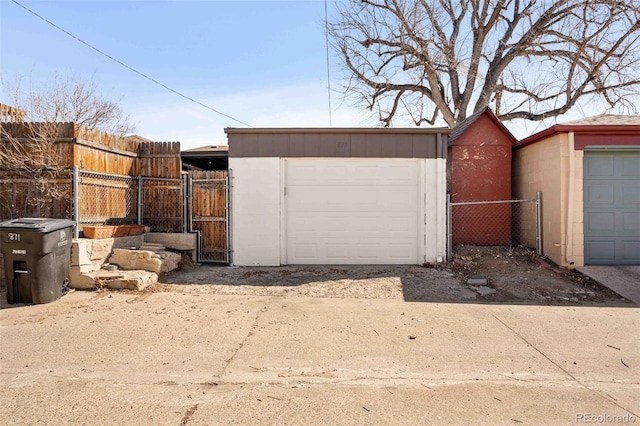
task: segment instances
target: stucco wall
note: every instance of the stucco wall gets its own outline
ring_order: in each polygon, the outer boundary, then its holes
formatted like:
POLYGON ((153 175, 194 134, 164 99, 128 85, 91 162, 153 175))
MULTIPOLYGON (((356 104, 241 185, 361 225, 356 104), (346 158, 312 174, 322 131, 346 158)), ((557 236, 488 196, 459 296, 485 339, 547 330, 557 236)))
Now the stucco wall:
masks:
POLYGON ((570 267, 579 267, 584 266, 584 227, 583 204, 583 174, 584 150, 573 150, 574 160, 574 185, 572 223, 572 246, 569 252, 569 256, 574 262, 570 267))
MULTIPOLYGON (((514 150, 513 173, 514 197, 525 199, 535 198, 536 191, 542 191, 542 229, 543 253, 560 266, 572 268, 584 266, 583 195, 583 166, 584 154, 582 150, 571 150, 571 133, 559 133, 533 144, 514 150), (573 175, 570 177, 570 155, 573 156, 573 175), (569 184, 569 178, 573 179, 573 189, 569 184)), ((525 209, 520 229, 527 244, 535 248, 535 229, 532 225, 535 221, 533 209, 525 209)))
MULTIPOLYGON (((562 264, 562 250, 564 231, 564 227, 562 202, 567 180, 563 173, 568 161, 568 139, 566 134, 557 134, 545 140, 514 150, 513 155, 513 194, 516 199, 535 199, 537 190, 542 192, 542 233, 543 253, 558 264, 562 264)), ((523 209, 519 227, 523 241, 530 247, 536 247, 535 209, 523 209)))
MULTIPOLYGON (((229 162, 231 173, 231 192, 232 264, 244 266, 277 266, 282 264, 281 256, 282 230, 286 223, 282 206, 283 177, 284 161, 276 157, 249 158, 245 157, 239 158, 230 157, 229 162)), ((424 218, 421 226, 424 237, 420 239, 418 256, 426 262, 442 262, 446 255, 446 159, 416 159, 420 164, 422 178, 420 184, 420 218, 424 218)))
POLYGON ((232 263, 236 265, 253 266, 280 266, 280 192, 281 188, 280 175, 280 158, 229 158, 229 165, 231 172, 231 193, 232 263))
POLYGON ((426 238, 423 247, 424 253, 423 262, 441 262, 445 260, 446 256, 446 159, 428 159, 422 160, 424 171, 424 189, 421 198, 424 202, 425 234, 426 238))

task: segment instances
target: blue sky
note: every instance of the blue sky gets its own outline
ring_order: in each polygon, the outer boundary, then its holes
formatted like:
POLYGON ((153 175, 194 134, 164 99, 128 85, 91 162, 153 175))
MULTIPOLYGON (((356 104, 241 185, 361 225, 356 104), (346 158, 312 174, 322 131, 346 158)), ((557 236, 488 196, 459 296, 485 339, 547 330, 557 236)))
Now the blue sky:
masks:
MULTIPOLYGON (((28 1, 24 0, 22 4, 83 40, 143 73, 205 104, 257 127, 300 126, 329 126, 323 1, 28 1)), ((105 94, 116 99, 122 96, 121 104, 137 126, 137 134, 156 140, 179 140, 183 150, 209 144, 227 143, 223 127, 242 125, 188 101, 147 80, 92 50, 8 0, 2 0, 0 4, 1 46, 1 68, 3 78, 13 79, 16 75, 36 83, 45 81, 56 73, 71 74, 83 80, 94 80, 105 94)), ((343 102, 340 93, 333 93, 333 126, 365 126, 376 124, 348 102, 343 102)), ((339 87, 340 71, 335 58, 331 57, 334 89, 339 87)))
MULTIPOLYGON (((143 73, 184 94, 255 127, 324 127, 329 125, 324 19, 325 7, 323 0, 263 1, 53 1, 19 0, 22 4, 81 39, 143 73)), ((102 92, 114 99, 122 98, 120 103, 136 125, 138 134, 159 141, 180 141, 183 149, 226 143, 224 127, 242 127, 242 125, 182 98, 149 81, 92 50, 8 0, 0 0, 0 69, 3 79, 12 80, 17 76, 38 84, 46 81, 56 74, 70 74, 81 80, 95 81, 102 92)), ((378 126, 377 120, 338 93, 344 78, 336 57, 331 52, 332 122, 334 127, 378 126)), ((506 124, 517 137, 523 137, 554 123, 506 124)), ((584 116, 586 111, 576 111, 559 118, 560 122, 584 116)), ((329 1, 329 17, 333 8, 329 1)), ((397 126, 410 124, 397 122, 397 126)))

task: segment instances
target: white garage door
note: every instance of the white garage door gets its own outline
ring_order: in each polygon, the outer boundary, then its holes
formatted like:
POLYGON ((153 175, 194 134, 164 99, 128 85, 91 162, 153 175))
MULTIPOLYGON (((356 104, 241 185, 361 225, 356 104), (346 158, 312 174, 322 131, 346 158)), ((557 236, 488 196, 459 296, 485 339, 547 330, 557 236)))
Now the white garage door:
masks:
POLYGON ((286 259, 288 264, 413 264, 418 263, 419 166, 418 159, 295 159, 286 161, 285 204, 286 259))

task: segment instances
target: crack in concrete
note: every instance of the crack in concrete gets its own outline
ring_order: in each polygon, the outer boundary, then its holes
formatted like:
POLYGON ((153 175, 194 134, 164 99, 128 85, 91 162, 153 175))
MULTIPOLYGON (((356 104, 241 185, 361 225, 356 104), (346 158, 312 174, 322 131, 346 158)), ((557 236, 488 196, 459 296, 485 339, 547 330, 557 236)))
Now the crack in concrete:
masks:
POLYGON ((500 319, 495 314, 491 314, 496 320, 522 340, 542 356, 583 388, 592 392, 604 399, 615 405, 626 412, 636 417, 639 417, 639 415, 618 403, 615 399, 610 396, 588 386, 555 361, 548 356, 513 328, 500 319))
POLYGON ((195 404, 188 409, 182 417, 180 425, 183 426, 187 425, 193 415, 197 409, 199 404, 195 404))
POLYGON ((263 308, 257 311, 256 316, 247 334, 244 339, 240 343, 230 358, 226 360, 225 365, 221 372, 220 377, 221 378, 226 375, 227 370, 230 364, 232 363, 236 356, 242 349, 249 338, 254 334, 254 330, 257 328, 259 320, 261 313, 266 312, 267 310, 267 306, 263 306, 263 308))

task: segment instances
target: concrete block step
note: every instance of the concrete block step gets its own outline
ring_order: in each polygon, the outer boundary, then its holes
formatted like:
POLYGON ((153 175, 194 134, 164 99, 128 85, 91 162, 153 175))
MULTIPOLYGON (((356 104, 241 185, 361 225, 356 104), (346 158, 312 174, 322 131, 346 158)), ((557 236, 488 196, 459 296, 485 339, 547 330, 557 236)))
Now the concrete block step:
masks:
POLYGON ((177 268, 181 259, 181 255, 173 252, 158 250, 159 251, 143 250, 115 249, 108 263, 117 265, 122 270, 146 270, 157 274, 166 273, 177 268))
POLYGON ((101 270, 84 273, 71 274, 70 285, 71 288, 82 290, 92 290, 105 287, 111 289, 124 289, 140 291, 157 282, 159 276, 152 272, 141 270, 119 270, 111 271, 101 270))

